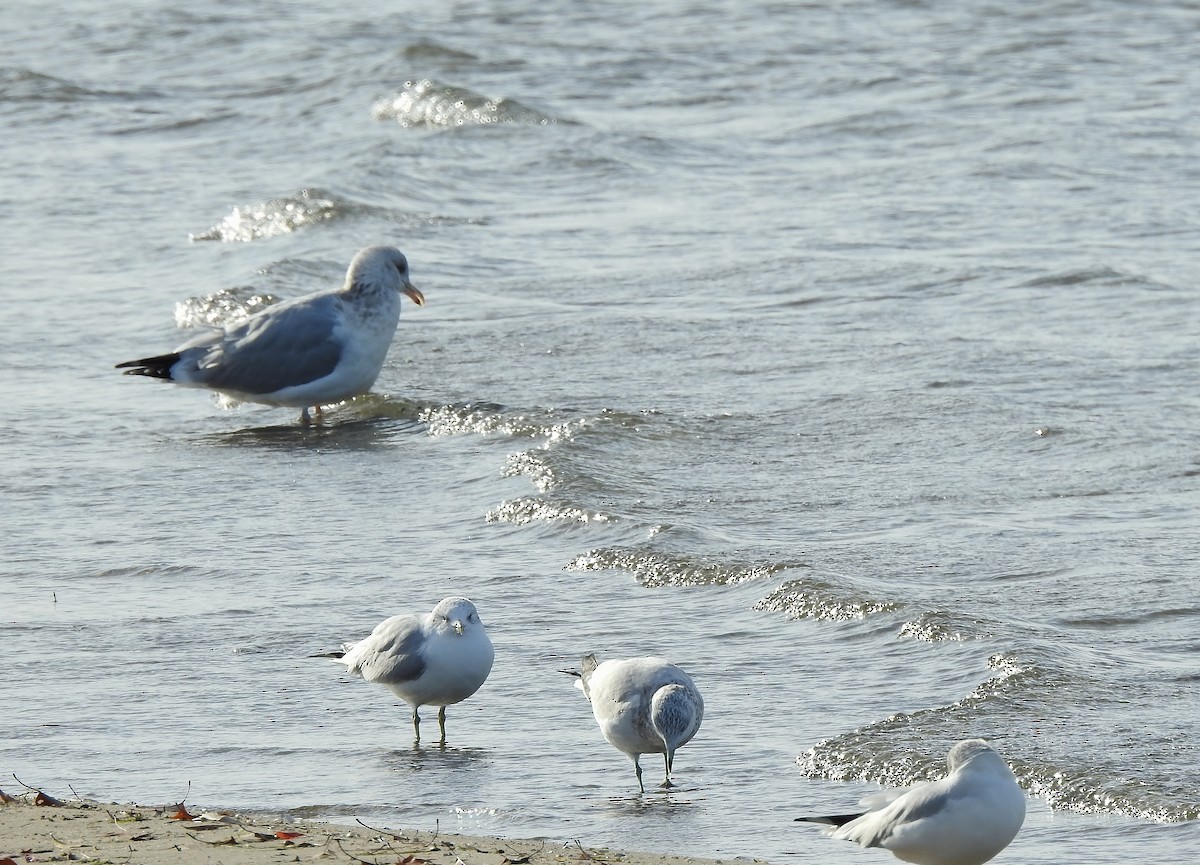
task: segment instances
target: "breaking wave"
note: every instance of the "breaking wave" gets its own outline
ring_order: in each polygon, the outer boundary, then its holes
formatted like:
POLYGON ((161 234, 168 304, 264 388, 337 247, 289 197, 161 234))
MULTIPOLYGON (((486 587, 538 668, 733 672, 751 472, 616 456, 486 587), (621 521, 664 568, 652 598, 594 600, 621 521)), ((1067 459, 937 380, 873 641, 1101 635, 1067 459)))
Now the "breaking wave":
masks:
POLYGON ((800 579, 787 582, 753 606, 756 611, 781 612, 794 618, 833 621, 845 621, 863 619, 872 614, 900 610, 902 605, 892 602, 873 599, 850 586, 838 584, 814 576, 805 576, 800 579))
POLYGON ((206 231, 189 236, 194 241, 248 242, 289 233, 346 215, 355 205, 317 189, 303 189, 294 195, 273 199, 257 204, 234 207, 231 213, 206 231))
POLYGON ((706 558, 620 548, 599 548, 580 555, 565 566, 564 570, 574 571, 622 570, 631 573, 640 584, 647 587, 718 585, 728 585, 767 578, 790 568, 805 567, 802 563, 751 563, 714 561, 706 558))
POLYGON ((568 504, 540 498, 520 498, 501 503, 486 514, 486 522, 491 523, 507 523, 521 525, 539 522, 578 523, 582 524, 611 522, 614 518, 601 512, 591 511, 568 504))
POLYGON ((177 327, 184 329, 203 327, 218 327, 239 322, 276 302, 278 298, 270 294, 265 294, 248 287, 234 287, 199 297, 189 298, 176 304, 174 316, 177 327))
POLYGON ((1052 809, 1086 813, 1116 814, 1160 822, 1186 821, 1200 818, 1200 804, 1184 790, 1160 790, 1145 782, 1126 778, 1119 767, 1096 767, 1088 753, 1080 753, 1080 765, 1059 765, 1039 753, 1051 751, 1058 742, 1057 735, 1064 722, 1043 708, 1032 728, 1019 720, 1048 695, 1088 684, 1074 681, 1065 673, 1007 653, 997 653, 987 660, 992 674, 965 697, 948 705, 896 714, 842 735, 822 740, 796 759, 803 776, 839 781, 870 781, 889 787, 902 787, 944 776, 944 755, 956 740, 981 733, 993 743, 1009 763, 1022 787, 1032 795, 1043 797, 1052 809))
POLYGON ((372 109, 372 117, 378 120, 394 120, 404 127, 430 127, 441 128, 502 123, 526 125, 547 125, 560 121, 511 99, 485 97, 464 88, 439 84, 425 78, 424 80, 407 82, 399 93, 376 102, 372 109))

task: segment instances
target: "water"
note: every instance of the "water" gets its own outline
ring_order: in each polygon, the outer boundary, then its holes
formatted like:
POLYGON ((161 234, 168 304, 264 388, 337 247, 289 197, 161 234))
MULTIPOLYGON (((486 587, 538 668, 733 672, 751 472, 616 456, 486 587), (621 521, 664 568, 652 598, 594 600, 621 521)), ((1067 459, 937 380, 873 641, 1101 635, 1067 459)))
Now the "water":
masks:
POLYGON ((1200 676, 1196 590, 1200 300, 1195 289, 1200 10, 1192 4, 1053 3, 1026 8, 978 4, 448 4, 384 11, 354 0, 324 10, 274 2, 208 7, 153 0, 126 6, 80 2, 7 9, 0 77, 5 391, 0 510, 7 536, 0 596, 5 661, 0 776, 109 799, 201 804, 718 856, 805 862, 888 861, 827 840, 790 819, 936 774, 952 741, 989 737, 1031 793, 1029 818, 1002 862, 1182 861, 1200 852, 1196 684, 1200 676), (333 411, 325 427, 301 429, 290 410, 217 407, 209 396, 118 376, 111 364, 179 343, 188 329, 337 282, 356 249, 384 241, 402 247, 429 306, 407 309, 376 392, 333 411), (460 593, 474 598, 498 648, 494 674, 476 697, 449 710, 449 748, 410 748, 407 710, 314 655, 367 632, 379 619, 460 593), (694 674, 710 714, 676 760, 679 791, 637 798, 630 762, 605 744, 563 670, 585 654, 663 653, 694 674))

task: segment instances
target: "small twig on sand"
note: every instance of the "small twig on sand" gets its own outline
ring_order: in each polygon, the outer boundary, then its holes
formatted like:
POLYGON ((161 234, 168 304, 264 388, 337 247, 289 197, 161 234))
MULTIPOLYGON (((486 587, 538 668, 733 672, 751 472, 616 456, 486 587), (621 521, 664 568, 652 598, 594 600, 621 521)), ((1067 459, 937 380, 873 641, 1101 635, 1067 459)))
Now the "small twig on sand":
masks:
POLYGON ((13 773, 14 779, 25 789, 35 793, 34 804, 40 806, 61 807, 64 803, 40 789, 26 784, 22 781, 13 773))
POLYGON ((213 841, 203 838, 191 832, 184 833, 195 840, 211 846, 239 846, 238 840, 232 835, 225 839, 213 841))
POLYGON ((580 841, 577 838, 574 842, 578 848, 580 853, 580 858, 591 861, 604 862, 604 860, 593 855, 584 849, 580 841))
POLYGON ((359 818, 355 818, 357 823, 367 829, 378 834, 390 836, 394 840, 410 840, 401 835, 388 830, 380 829, 367 824, 359 818))
POLYGON ((502 849, 504 858, 502 865, 528 865, 533 859, 544 851, 547 842, 543 839, 537 850, 521 855, 510 855, 509 851, 502 849))
POLYGON ((364 865, 379 865, 379 863, 361 858, 351 853, 345 849, 340 840, 335 838, 334 841, 342 852, 353 861, 361 863, 364 865))

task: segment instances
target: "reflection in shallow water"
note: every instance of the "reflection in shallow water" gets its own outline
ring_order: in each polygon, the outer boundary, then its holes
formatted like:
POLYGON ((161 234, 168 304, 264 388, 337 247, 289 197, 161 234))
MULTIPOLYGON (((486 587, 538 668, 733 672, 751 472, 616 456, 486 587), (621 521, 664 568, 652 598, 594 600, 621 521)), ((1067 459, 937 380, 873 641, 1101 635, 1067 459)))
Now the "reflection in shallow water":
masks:
POLYGON ((432 769, 439 771, 469 769, 490 758, 492 752, 483 748, 459 748, 452 745, 436 745, 414 744, 411 748, 404 750, 393 750, 382 755, 382 765, 391 771, 403 773, 428 771, 432 769))
POLYGON ((296 421, 204 434, 198 439, 203 443, 219 446, 278 448, 282 449, 311 448, 321 450, 344 449, 368 450, 406 436, 425 433, 428 427, 421 418, 428 406, 415 402, 370 395, 337 407, 326 409, 322 418, 307 424, 296 421))

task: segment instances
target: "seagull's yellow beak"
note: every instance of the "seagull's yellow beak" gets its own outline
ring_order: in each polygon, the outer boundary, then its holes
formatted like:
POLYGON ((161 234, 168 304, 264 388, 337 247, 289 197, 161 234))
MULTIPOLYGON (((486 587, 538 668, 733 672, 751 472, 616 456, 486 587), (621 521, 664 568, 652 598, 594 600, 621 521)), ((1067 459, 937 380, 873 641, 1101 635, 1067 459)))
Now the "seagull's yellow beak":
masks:
POLYGON ((457 634, 461 636, 464 632, 465 628, 464 624, 460 620, 456 620, 452 622, 452 626, 454 630, 457 634))
POLYGON ((401 291, 407 296, 418 306, 423 306, 425 303, 423 293, 410 283, 405 283, 405 284, 401 291))

